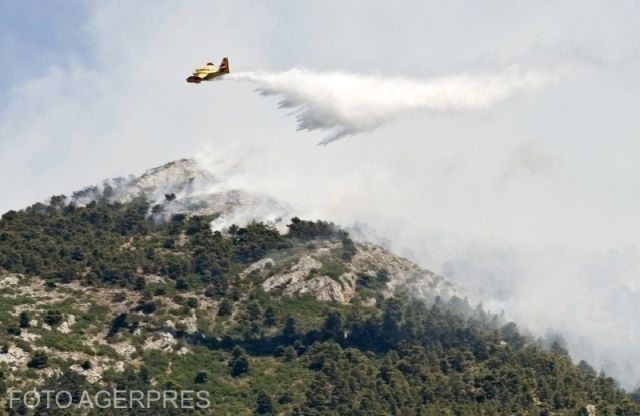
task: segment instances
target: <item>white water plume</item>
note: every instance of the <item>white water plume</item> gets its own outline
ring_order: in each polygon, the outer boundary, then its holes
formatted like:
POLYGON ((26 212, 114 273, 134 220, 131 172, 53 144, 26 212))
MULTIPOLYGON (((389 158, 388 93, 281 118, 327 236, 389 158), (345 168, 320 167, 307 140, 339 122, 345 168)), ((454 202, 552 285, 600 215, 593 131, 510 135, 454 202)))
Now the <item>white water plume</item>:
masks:
POLYGON ((539 71, 510 68, 498 73, 463 73, 428 79, 415 79, 378 75, 365 75, 342 72, 320 72, 299 68, 295 68, 282 72, 255 71, 227 75, 226 79, 248 81, 258 84, 258 92, 266 96, 280 96, 279 108, 292 108, 297 118, 298 130, 325 130, 331 133, 318 144, 324 145, 349 135, 370 131, 404 113, 421 109, 436 112, 474 110, 484 109, 506 99, 519 91, 539 88, 550 82, 554 77, 539 71))

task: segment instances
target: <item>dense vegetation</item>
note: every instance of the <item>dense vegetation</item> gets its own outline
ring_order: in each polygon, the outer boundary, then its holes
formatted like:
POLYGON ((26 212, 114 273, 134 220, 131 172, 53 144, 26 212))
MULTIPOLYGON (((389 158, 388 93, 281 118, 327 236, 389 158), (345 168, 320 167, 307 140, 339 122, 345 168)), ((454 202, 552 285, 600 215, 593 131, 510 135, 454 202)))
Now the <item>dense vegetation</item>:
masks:
MULTIPOLYGON (((253 273, 241 280, 238 275, 250 264, 266 256, 289 256, 323 238, 341 243, 337 259, 347 263, 358 251, 348 234, 325 222, 293 219, 285 236, 260 222, 230 229, 228 235, 210 232, 211 217, 173 215, 167 222, 156 222, 150 213, 161 212, 162 206, 151 207, 142 196, 127 204, 113 203, 103 198, 82 207, 66 203, 63 197, 53 197, 51 202, 4 214, 0 222, 0 270, 45 279, 51 291, 73 282, 93 290, 115 288, 138 295, 139 301, 131 310, 117 314, 101 308, 78 314, 85 331, 98 321, 106 328, 106 341, 139 343, 134 334, 148 320, 143 335, 159 329, 152 317, 194 310, 198 313, 198 333, 190 333, 178 327, 172 331, 181 344, 191 348, 192 354, 179 355, 155 351, 139 352, 123 372, 105 371, 101 385, 89 384, 82 376, 68 369, 69 364, 17 338, 21 330, 29 329, 31 316, 25 311, 3 323, 7 330, 1 341, 18 345, 31 354, 25 376, 37 379, 42 370, 56 364, 63 372, 45 378, 45 386, 73 391, 78 402, 81 390, 97 391, 107 386, 142 390, 164 388, 210 391, 211 408, 201 414, 405 415, 588 415, 587 405, 595 405, 598 415, 640 415, 640 407, 606 375, 599 374, 584 361, 576 367, 558 341, 547 352, 536 341, 521 335, 515 326, 457 299, 428 304, 401 291, 386 299, 378 292, 375 307, 359 295, 349 304, 321 302, 309 296, 286 297, 260 289, 261 275, 253 273), (199 297, 210 299, 218 306, 214 320, 199 306, 199 297), (158 299, 169 296, 183 308, 169 311, 158 299), (162 276, 167 283, 149 283, 144 277, 150 275, 162 276)), ((95 352, 72 338, 40 330, 50 349, 95 352)), ((152 409, 93 409, 87 414, 195 414, 199 411, 156 407, 152 409)), ((386 284, 389 277, 383 268, 373 277, 359 279, 359 287, 369 295, 386 284)), ((75 307, 71 302, 43 311, 41 319, 51 327, 59 326, 65 316, 59 310, 75 307)), ((37 414, 78 414, 70 410, 41 408, 37 414)), ((7 390, 6 370, 0 376, 0 389, 7 390)), ((114 354, 106 345, 100 354, 114 354)), ((24 408, 9 411, 22 414, 29 412, 24 408)), ((90 369, 90 362, 77 363, 90 369)), ((278 262, 269 273, 277 273, 278 262)))
MULTIPOLYGON (((141 276, 151 274, 166 276, 175 281, 177 286, 189 287, 189 283, 210 286, 213 292, 224 296, 230 278, 249 264, 263 257, 268 250, 286 249, 296 242, 320 238, 339 238, 343 246, 343 258, 348 259, 355 253, 355 245, 346 232, 339 230, 332 224, 320 221, 310 222, 293 218, 288 236, 282 236, 272 228, 260 223, 252 223, 243 228, 232 226, 226 239, 218 232, 212 233, 209 224, 214 217, 173 215, 168 222, 155 224, 152 216, 148 215, 150 208, 144 197, 138 197, 128 204, 112 203, 103 198, 80 209, 73 204, 65 204, 64 196, 52 197, 50 205, 36 204, 23 211, 10 211, 4 214, 0 223, 0 268, 13 272, 44 277, 52 284, 81 280, 88 285, 106 284, 142 290, 141 276)), ((162 206, 155 206, 153 212, 160 211, 162 206)))

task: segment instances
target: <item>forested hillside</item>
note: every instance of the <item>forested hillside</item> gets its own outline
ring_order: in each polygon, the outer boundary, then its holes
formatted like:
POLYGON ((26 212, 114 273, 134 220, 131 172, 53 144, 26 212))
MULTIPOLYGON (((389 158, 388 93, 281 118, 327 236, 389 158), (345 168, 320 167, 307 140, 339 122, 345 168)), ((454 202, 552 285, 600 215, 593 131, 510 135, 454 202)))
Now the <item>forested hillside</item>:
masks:
MULTIPOLYGON (((505 322, 460 298, 422 297, 398 284, 392 293, 388 292, 396 269, 371 253, 366 271, 354 261, 373 248, 353 241, 348 234, 328 222, 292 219, 285 235, 262 223, 231 227, 228 233, 211 232, 209 224, 215 217, 175 214, 163 221, 163 204, 151 206, 143 196, 123 204, 102 198, 80 207, 60 196, 20 211, 5 212, 0 221, 0 345, 1 389, 44 387, 74 391, 74 403, 80 403, 82 391, 96 392, 105 388, 140 389, 207 390, 210 403, 206 409, 171 408, 153 404, 150 409, 28 409, 25 405, 5 410, 10 414, 138 414, 461 415, 640 415, 640 408, 613 380, 582 362, 576 366, 558 341, 547 351, 536 341, 520 334, 516 324, 505 322), (341 301, 319 300, 310 281, 345 289, 353 281, 354 294, 341 301), (310 259, 295 292, 287 290, 289 276, 301 271, 302 258, 310 259)), ((438 282, 435 278, 426 286, 436 290, 438 282)))

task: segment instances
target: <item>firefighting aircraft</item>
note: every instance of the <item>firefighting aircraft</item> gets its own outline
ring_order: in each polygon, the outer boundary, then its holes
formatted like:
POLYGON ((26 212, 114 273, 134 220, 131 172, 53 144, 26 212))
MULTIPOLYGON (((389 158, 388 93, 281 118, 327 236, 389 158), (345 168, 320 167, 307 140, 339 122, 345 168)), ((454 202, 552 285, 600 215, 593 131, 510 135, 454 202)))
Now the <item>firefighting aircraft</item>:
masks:
POLYGON ((187 82, 194 83, 199 83, 202 81, 208 81, 226 74, 229 73, 229 67, 228 58, 224 57, 221 63, 217 68, 213 63, 209 62, 204 66, 198 67, 194 70, 193 74, 186 79, 187 82))

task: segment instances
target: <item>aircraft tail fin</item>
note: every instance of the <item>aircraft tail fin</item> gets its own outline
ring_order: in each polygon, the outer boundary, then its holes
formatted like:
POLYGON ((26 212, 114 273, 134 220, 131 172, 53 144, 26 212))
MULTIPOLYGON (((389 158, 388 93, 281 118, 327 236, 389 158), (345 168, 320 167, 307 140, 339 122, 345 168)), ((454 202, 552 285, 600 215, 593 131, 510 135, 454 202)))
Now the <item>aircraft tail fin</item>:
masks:
POLYGON ((228 58, 226 57, 224 57, 219 67, 219 71, 221 72, 228 73, 229 71, 229 67, 228 58))

